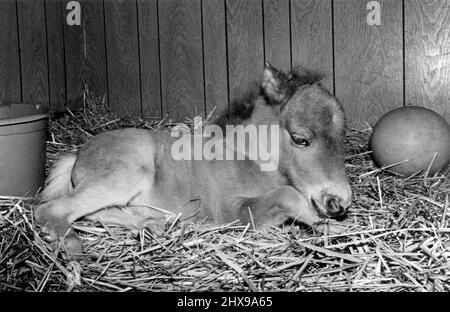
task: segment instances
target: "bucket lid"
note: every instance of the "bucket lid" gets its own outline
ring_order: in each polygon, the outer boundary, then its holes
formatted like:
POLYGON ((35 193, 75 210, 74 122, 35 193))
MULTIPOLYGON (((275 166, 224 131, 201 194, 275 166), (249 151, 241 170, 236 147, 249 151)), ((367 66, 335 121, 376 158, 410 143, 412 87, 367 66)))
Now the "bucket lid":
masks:
POLYGON ((7 105, 0 105, 0 126, 26 123, 42 119, 46 119, 49 117, 48 113, 48 109, 40 105, 13 104, 7 105))

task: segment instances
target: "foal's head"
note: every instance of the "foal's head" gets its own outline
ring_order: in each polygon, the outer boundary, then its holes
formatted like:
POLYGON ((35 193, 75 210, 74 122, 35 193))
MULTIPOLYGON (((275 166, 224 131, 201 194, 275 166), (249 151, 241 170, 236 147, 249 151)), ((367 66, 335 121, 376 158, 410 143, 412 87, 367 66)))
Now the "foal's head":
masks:
POLYGON ((318 214, 333 217, 342 215, 351 204, 351 190, 345 174, 345 169, 343 157, 345 130, 345 116, 343 108, 336 98, 319 83, 321 77, 307 72, 295 70, 286 74, 266 64, 263 76, 262 87, 269 104, 278 115, 281 133, 280 144, 280 157, 279 170, 298 191, 303 193, 309 200, 312 209, 315 209, 318 214))
POLYGON ((237 110, 230 112, 226 119, 228 123, 263 123, 278 124, 280 128, 280 156, 278 169, 281 174, 288 182, 308 199, 311 209, 321 216, 337 217, 345 213, 351 202, 351 190, 346 176, 343 157, 345 130, 345 117, 343 108, 336 98, 319 83, 321 76, 307 71, 298 69, 287 73, 278 70, 267 63, 264 70, 260 92, 249 96, 238 104, 237 110))

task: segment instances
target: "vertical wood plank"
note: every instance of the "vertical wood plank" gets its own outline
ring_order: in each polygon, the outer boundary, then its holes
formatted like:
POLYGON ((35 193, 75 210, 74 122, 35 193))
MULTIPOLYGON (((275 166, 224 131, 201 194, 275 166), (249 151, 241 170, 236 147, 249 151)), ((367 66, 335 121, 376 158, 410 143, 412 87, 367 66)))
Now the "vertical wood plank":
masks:
POLYGON ((434 110, 441 114, 450 122, 450 103, 449 105, 450 94, 450 2, 445 0, 435 1, 405 0, 405 103, 413 105, 423 106, 434 110))
POLYGON ((161 108, 160 79, 159 43, 158 24, 158 16, 157 11, 158 5, 157 0, 138 0, 138 15, 140 62, 141 82, 142 110, 144 116, 149 117, 162 117, 162 112, 161 108))
POLYGON ((354 0, 334 0, 335 22, 335 78, 336 94, 343 104, 346 110, 349 126, 359 128, 364 127, 366 122, 373 125, 381 115, 392 109, 403 105, 403 78, 402 5, 401 1, 380 0, 381 8, 381 26, 368 26, 367 19, 366 1, 354 0))
POLYGON ((18 0, 17 4, 18 8, 19 36, 21 51, 22 91, 22 102, 28 104, 36 104, 49 105, 49 93, 48 82, 47 43, 45 21, 45 7, 44 0, 27 1, 25 0, 18 0))
POLYGON ((261 0, 248 0, 244 1, 238 0, 227 0, 227 21, 228 43, 229 77, 230 101, 245 92, 252 81, 259 81, 262 73, 264 62, 263 32, 262 11, 262 4, 261 0))
POLYGON ((85 87, 90 94, 97 97, 105 96, 107 91, 106 70, 106 63, 104 35, 104 25, 103 2, 100 0, 80 0, 81 10, 81 25, 75 25, 69 26, 66 21, 67 14, 70 12, 67 8, 67 4, 70 0, 63 0, 63 9, 64 37, 65 43, 67 102, 68 106, 73 108, 80 107, 83 103, 83 91, 85 87))
POLYGON ((63 9, 61 0, 46 0, 47 39, 47 47, 49 63, 48 62, 49 85, 49 95, 50 109, 53 111, 62 111, 66 105, 65 70, 64 38, 63 31, 64 20, 63 9))
POLYGON ((228 83, 226 35, 225 4, 225 0, 203 0, 202 6, 203 12, 203 35, 204 43, 205 97, 207 113, 211 112, 214 108, 216 113, 219 113, 228 107, 228 83))
POLYGON ((321 73, 325 76, 323 84, 333 93, 333 56, 332 11, 332 0, 291 0, 291 16, 292 66, 301 66, 321 73))
POLYGON ((0 104, 8 104, 21 102, 21 92, 20 69, 19 47, 17 29, 17 25, 16 4, 15 0, 2 0, 0 3, 0 104))
POLYGON ((139 65, 139 52, 136 2, 125 0, 111 0, 105 2, 106 36, 107 48, 108 68, 109 101, 111 108, 122 114, 141 114, 141 108, 140 78, 139 65))
POLYGON ((200 0, 182 1, 184 0, 165 0, 159 2, 160 41, 162 97, 163 101, 163 111, 171 117, 181 120, 188 116, 191 117, 198 115, 204 112, 204 86, 201 19, 200 0))
POLYGON ((290 10, 289 6, 290 6, 289 0, 263 0, 264 14, 264 34, 265 38, 264 42, 265 46, 265 61, 269 61, 274 66, 285 71, 291 70, 291 56, 290 33, 290 10))

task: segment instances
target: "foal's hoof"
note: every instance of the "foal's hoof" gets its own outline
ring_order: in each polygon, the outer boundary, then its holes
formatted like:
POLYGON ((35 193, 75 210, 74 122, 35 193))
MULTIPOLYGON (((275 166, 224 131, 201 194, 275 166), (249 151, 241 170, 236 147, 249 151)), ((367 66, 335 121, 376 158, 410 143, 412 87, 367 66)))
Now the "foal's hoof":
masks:
POLYGON ((80 258, 84 253, 84 250, 83 245, 80 238, 79 237, 71 227, 67 234, 63 237, 62 241, 66 251, 73 259, 80 258))
POLYGON ((48 244, 53 251, 57 250, 58 248, 66 251, 67 255, 74 260, 79 259, 83 256, 84 252, 83 244, 78 236, 71 227, 66 235, 58 236, 56 240, 51 238, 55 236, 55 234, 50 234, 45 238, 48 244))
POLYGON ((153 234, 158 237, 163 236, 165 233, 166 227, 163 219, 147 219, 145 220, 139 224, 139 229, 140 229, 144 228, 148 230, 153 234))
POLYGON ((335 235, 344 233, 348 229, 346 225, 341 224, 337 224, 336 222, 330 222, 328 223, 320 223, 314 226, 313 225, 313 229, 317 234, 335 235))
POLYGON ((72 227, 64 227, 66 228, 59 227, 55 228, 46 224, 41 227, 42 231, 44 234, 44 239, 48 244, 48 245, 52 251, 59 249, 64 249, 69 256, 74 259, 80 258, 84 252, 82 243, 80 239, 72 227))
POLYGON ((60 249, 65 250, 68 255, 74 259, 79 258, 84 254, 83 244, 78 236, 72 228, 66 230, 65 234, 59 234, 57 231, 46 228, 42 230, 46 234, 44 239, 48 244, 51 250, 55 251, 59 248, 60 249))
POLYGON ((61 243, 59 247, 66 251, 69 256, 73 258, 80 257, 83 253, 83 247, 80 239, 72 227, 64 218, 56 217, 47 210, 49 209, 41 209, 46 206, 40 206, 35 212, 35 219, 41 227, 42 232, 44 235, 44 239, 49 245, 52 251, 58 250, 58 245, 61 243))

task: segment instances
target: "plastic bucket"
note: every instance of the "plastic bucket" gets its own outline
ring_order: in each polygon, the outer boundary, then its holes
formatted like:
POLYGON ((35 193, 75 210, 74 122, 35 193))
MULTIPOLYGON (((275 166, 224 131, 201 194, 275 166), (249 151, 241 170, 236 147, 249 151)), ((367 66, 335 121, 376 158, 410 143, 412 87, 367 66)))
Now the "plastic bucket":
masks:
POLYGON ((48 122, 48 117, 47 110, 33 105, 11 104, 13 105, 0 105, 0 196, 34 196, 39 189, 43 186, 45 175, 46 149, 46 137, 48 122))

